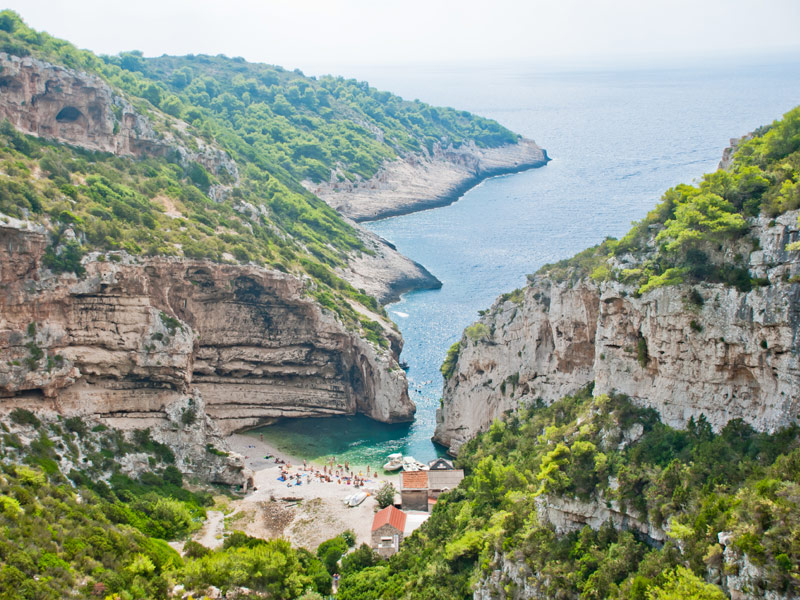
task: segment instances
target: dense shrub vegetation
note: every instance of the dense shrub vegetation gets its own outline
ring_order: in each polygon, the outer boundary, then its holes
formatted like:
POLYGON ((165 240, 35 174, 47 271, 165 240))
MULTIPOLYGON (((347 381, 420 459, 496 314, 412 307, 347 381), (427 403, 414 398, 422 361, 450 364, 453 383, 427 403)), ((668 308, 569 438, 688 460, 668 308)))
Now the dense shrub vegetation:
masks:
MULTIPOLYGON (((59 600, 67 598, 105 598, 121 600, 165 598, 177 583, 197 592, 198 599, 209 585, 225 590, 241 586, 277 599, 295 599, 307 592, 330 593, 332 579, 322 560, 302 549, 292 549, 285 540, 258 540, 237 532, 226 538, 222 548, 214 551, 189 540, 183 559, 166 541, 184 538, 199 528, 213 499, 209 492, 188 490, 168 448, 154 441, 146 430, 129 435, 100 426, 92 427, 77 417, 44 424, 29 412, 17 409, 13 422, 21 428, 13 434, 4 423, 0 446, 0 597, 4 600, 59 600), (150 469, 139 473, 136 479, 120 472, 119 459, 132 452, 149 454, 150 469), (65 475, 60 468, 64 458, 78 466, 65 475), (34 441, 24 444, 23 437, 34 441)), ((328 544, 347 549, 354 539, 347 532, 328 544)), ((335 564, 342 552, 327 558, 335 564)))
POLYGON ((429 521, 405 543, 402 551, 387 562, 344 575, 339 597, 345 600, 376 598, 450 599, 471 597, 473 586, 497 567, 496 555, 519 562, 529 569, 529 582, 550 598, 725 598, 719 587, 703 582, 724 569, 733 574, 737 565, 724 565, 718 533, 729 532, 733 552, 764 568, 763 588, 796 594, 800 591, 800 434, 796 426, 772 435, 757 433, 740 421, 732 421, 717 435, 703 418, 690 421, 685 432, 662 425, 654 411, 635 407, 625 397, 592 396, 588 390, 548 406, 530 406, 462 447, 458 462, 469 474, 457 489, 440 498, 429 521), (606 525, 595 531, 588 527, 560 537, 537 517, 537 501, 552 501, 564 497, 605 506, 615 506, 642 522, 669 531, 663 546, 633 532, 606 525))
POLYGON ((749 252, 757 249, 754 240, 746 238, 750 227, 747 220, 760 216, 771 218, 800 207, 800 106, 769 126, 758 129, 752 138, 740 144, 730 169, 706 174, 697 185, 678 185, 665 193, 660 204, 620 240, 610 239, 569 259, 543 267, 540 271, 557 280, 574 279, 589 276, 598 281, 614 279, 636 286, 638 295, 658 287, 686 282, 720 282, 748 292, 754 286, 770 283, 752 279, 747 269, 749 252), (616 268, 610 258, 635 263, 626 268, 616 268), (724 252, 733 248, 733 260, 724 252))

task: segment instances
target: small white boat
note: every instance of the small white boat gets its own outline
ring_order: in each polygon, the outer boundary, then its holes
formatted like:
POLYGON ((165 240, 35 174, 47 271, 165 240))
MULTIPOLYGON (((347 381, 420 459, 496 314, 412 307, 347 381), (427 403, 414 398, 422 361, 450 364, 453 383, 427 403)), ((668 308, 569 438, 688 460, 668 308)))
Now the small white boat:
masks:
POLYGON ((345 505, 351 507, 355 507, 359 505, 367 498, 369 494, 367 492, 361 491, 345 497, 343 501, 345 505))
POLYGON ((407 456, 402 459, 402 467, 404 471, 414 471, 427 470, 430 468, 426 465, 418 461, 412 456, 407 456))
POLYGON ((387 471, 395 471, 400 470, 403 466, 403 457, 401 453, 397 453, 388 455, 388 462, 383 465, 383 469, 387 471))

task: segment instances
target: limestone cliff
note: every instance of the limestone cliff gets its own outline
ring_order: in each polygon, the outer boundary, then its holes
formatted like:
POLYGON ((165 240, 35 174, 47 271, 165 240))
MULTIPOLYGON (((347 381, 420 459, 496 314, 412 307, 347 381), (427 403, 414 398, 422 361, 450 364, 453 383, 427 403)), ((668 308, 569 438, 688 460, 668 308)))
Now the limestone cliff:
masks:
POLYGON ((540 399, 549 403, 595 380, 595 393, 622 392, 640 404, 657 409, 665 423, 682 428, 690 417, 705 416, 716 430, 733 418, 741 418, 760 430, 770 431, 796 421, 800 412, 800 288, 800 252, 787 252, 786 245, 798 239, 798 211, 790 211, 773 220, 764 217, 750 220, 750 233, 760 249, 749 254, 749 269, 752 276, 770 283, 746 292, 721 284, 663 286, 636 298, 636 288, 612 281, 597 283, 588 278, 559 282, 537 275, 523 291, 500 299, 461 340, 457 364, 445 385, 443 403, 438 412, 435 439, 457 453, 458 447, 505 413, 524 403, 540 399))
MULTIPOLYGON (((768 577, 764 568, 755 564, 739 552, 728 537, 723 534, 719 535, 721 552, 709 561, 709 581, 724 589, 732 600, 790 600, 795 597, 789 592, 780 592, 770 588, 768 577)), ((548 589, 552 584, 548 574, 532 570, 521 557, 497 552, 490 566, 492 570, 487 573, 476 583, 473 594, 473 600, 548 600, 553 597, 548 589)), ((579 595, 563 591, 559 598, 579 600, 579 595)))
POLYGON ((531 140, 521 139, 518 143, 492 148, 480 148, 472 142, 458 147, 435 145, 430 153, 406 155, 384 164, 378 173, 369 179, 352 182, 339 180, 319 185, 309 184, 308 188, 338 211, 358 222, 374 220, 446 205, 456 201, 464 192, 484 179, 496 175, 511 173, 545 165, 548 159, 546 153, 531 140))
POLYGON ((46 233, 11 225, 0 226, 0 349, 0 396, 3 409, 25 404, 30 407, 45 406, 66 414, 86 414, 111 420, 117 427, 145 426, 152 420, 164 420, 171 405, 190 396, 203 400, 206 411, 223 433, 257 425, 282 416, 319 416, 360 413, 385 422, 410 420, 415 410, 407 395, 405 375, 396 360, 402 341, 385 323, 392 349, 381 349, 345 328, 334 315, 322 309, 304 291, 314 283, 269 269, 169 258, 134 259, 126 256, 121 262, 99 261, 96 254, 85 260, 86 275, 79 279, 73 275, 55 276, 40 265, 47 242, 46 233))

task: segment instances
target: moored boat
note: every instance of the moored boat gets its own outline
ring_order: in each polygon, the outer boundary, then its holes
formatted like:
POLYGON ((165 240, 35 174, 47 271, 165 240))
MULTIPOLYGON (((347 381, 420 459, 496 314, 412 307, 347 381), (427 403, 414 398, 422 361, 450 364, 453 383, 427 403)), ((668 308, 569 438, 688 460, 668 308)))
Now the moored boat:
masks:
POLYGON ((403 468, 403 457, 401 453, 396 453, 388 455, 388 462, 383 465, 383 469, 387 471, 396 471, 403 468))
POLYGON ((414 471, 427 470, 430 468, 426 465, 418 461, 412 456, 407 456, 402 458, 402 467, 404 471, 414 471))

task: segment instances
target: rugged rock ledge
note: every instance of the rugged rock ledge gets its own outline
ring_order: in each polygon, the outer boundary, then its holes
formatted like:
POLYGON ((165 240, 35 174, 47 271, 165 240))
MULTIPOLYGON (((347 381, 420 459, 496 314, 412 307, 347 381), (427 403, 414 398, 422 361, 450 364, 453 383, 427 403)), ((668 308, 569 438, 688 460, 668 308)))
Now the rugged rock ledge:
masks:
POLYGON ((787 212, 773 221, 763 218, 751 221, 751 236, 758 239, 760 249, 750 254, 750 272, 756 277, 769 279, 770 284, 745 293, 721 284, 683 285, 658 288, 636 299, 633 288, 614 282, 598 284, 590 280, 558 282, 538 276, 519 294, 497 301, 472 334, 463 336, 454 373, 446 382, 442 406, 437 412, 437 426, 434 439, 456 452, 462 443, 517 406, 540 398, 549 403, 595 380, 595 393, 622 392, 639 404, 657 409, 665 423, 683 428, 689 418, 704 415, 716 430, 733 418, 741 418, 757 429, 771 431, 797 421, 800 409, 800 283, 791 283, 800 272, 800 252, 786 252, 786 244, 798 240, 798 211, 787 212), (703 304, 697 305, 695 293, 700 295, 703 304))
MULTIPOLYGON (((121 156, 163 156, 172 153, 185 165, 192 161, 200 163, 211 172, 218 175, 225 173, 226 178, 238 183, 239 175, 235 162, 222 150, 186 133, 186 123, 163 114, 166 132, 158 132, 151 120, 135 109, 133 105, 99 77, 52 64, 30 57, 23 58, 0 52, 0 119, 8 119, 12 125, 24 133, 92 150, 112 153, 121 156), (177 137, 170 129, 179 132, 177 137)), ((226 194, 225 185, 209 191, 213 198, 226 194)))
POLYGON ((374 296, 384 305, 399 300, 401 294, 414 290, 437 289, 442 286, 442 282, 420 264, 399 253, 393 245, 379 236, 364 229, 356 223, 352 223, 359 233, 359 237, 371 254, 365 252, 349 256, 347 267, 336 269, 339 274, 357 289, 361 289, 374 296))
POLYGON ((516 172, 545 165, 548 160, 546 153, 531 140, 521 139, 519 143, 493 148, 479 148, 474 143, 464 144, 457 148, 435 146, 431 154, 412 154, 385 164, 377 174, 370 179, 356 182, 333 182, 320 185, 310 184, 308 188, 335 209, 357 222, 369 221, 452 204, 467 190, 488 177, 516 172))
POLYGON ((39 266, 47 241, 45 233, 4 225, 0 229, 0 394, 2 407, 25 403, 35 408, 42 402, 66 414, 83 414, 112 420, 116 426, 147 426, 150 419, 163 419, 168 406, 191 395, 203 399, 206 411, 223 433, 254 426, 280 416, 320 416, 361 413, 386 423, 411 420, 415 409, 408 397, 405 375, 396 359, 402 344, 400 337, 385 324, 393 349, 381 350, 349 330, 305 294, 306 283, 293 276, 256 267, 217 264, 204 261, 157 258, 111 262, 88 261, 84 278, 67 275, 57 277, 39 266))
MULTIPOLYGON (((502 554, 497 552, 491 564, 492 570, 481 578, 474 587, 473 600, 550 600, 553 596, 546 591, 549 584, 547 573, 532 570, 521 556, 510 554, 502 554)), ((711 582, 721 586, 728 594, 732 600, 791 600, 795 596, 770 589, 766 584, 768 577, 764 567, 755 564, 739 551, 727 536, 720 534, 719 540, 722 551, 715 564, 709 564, 711 582)), ((560 597, 566 600, 578 600, 579 596, 566 594, 560 597)))

